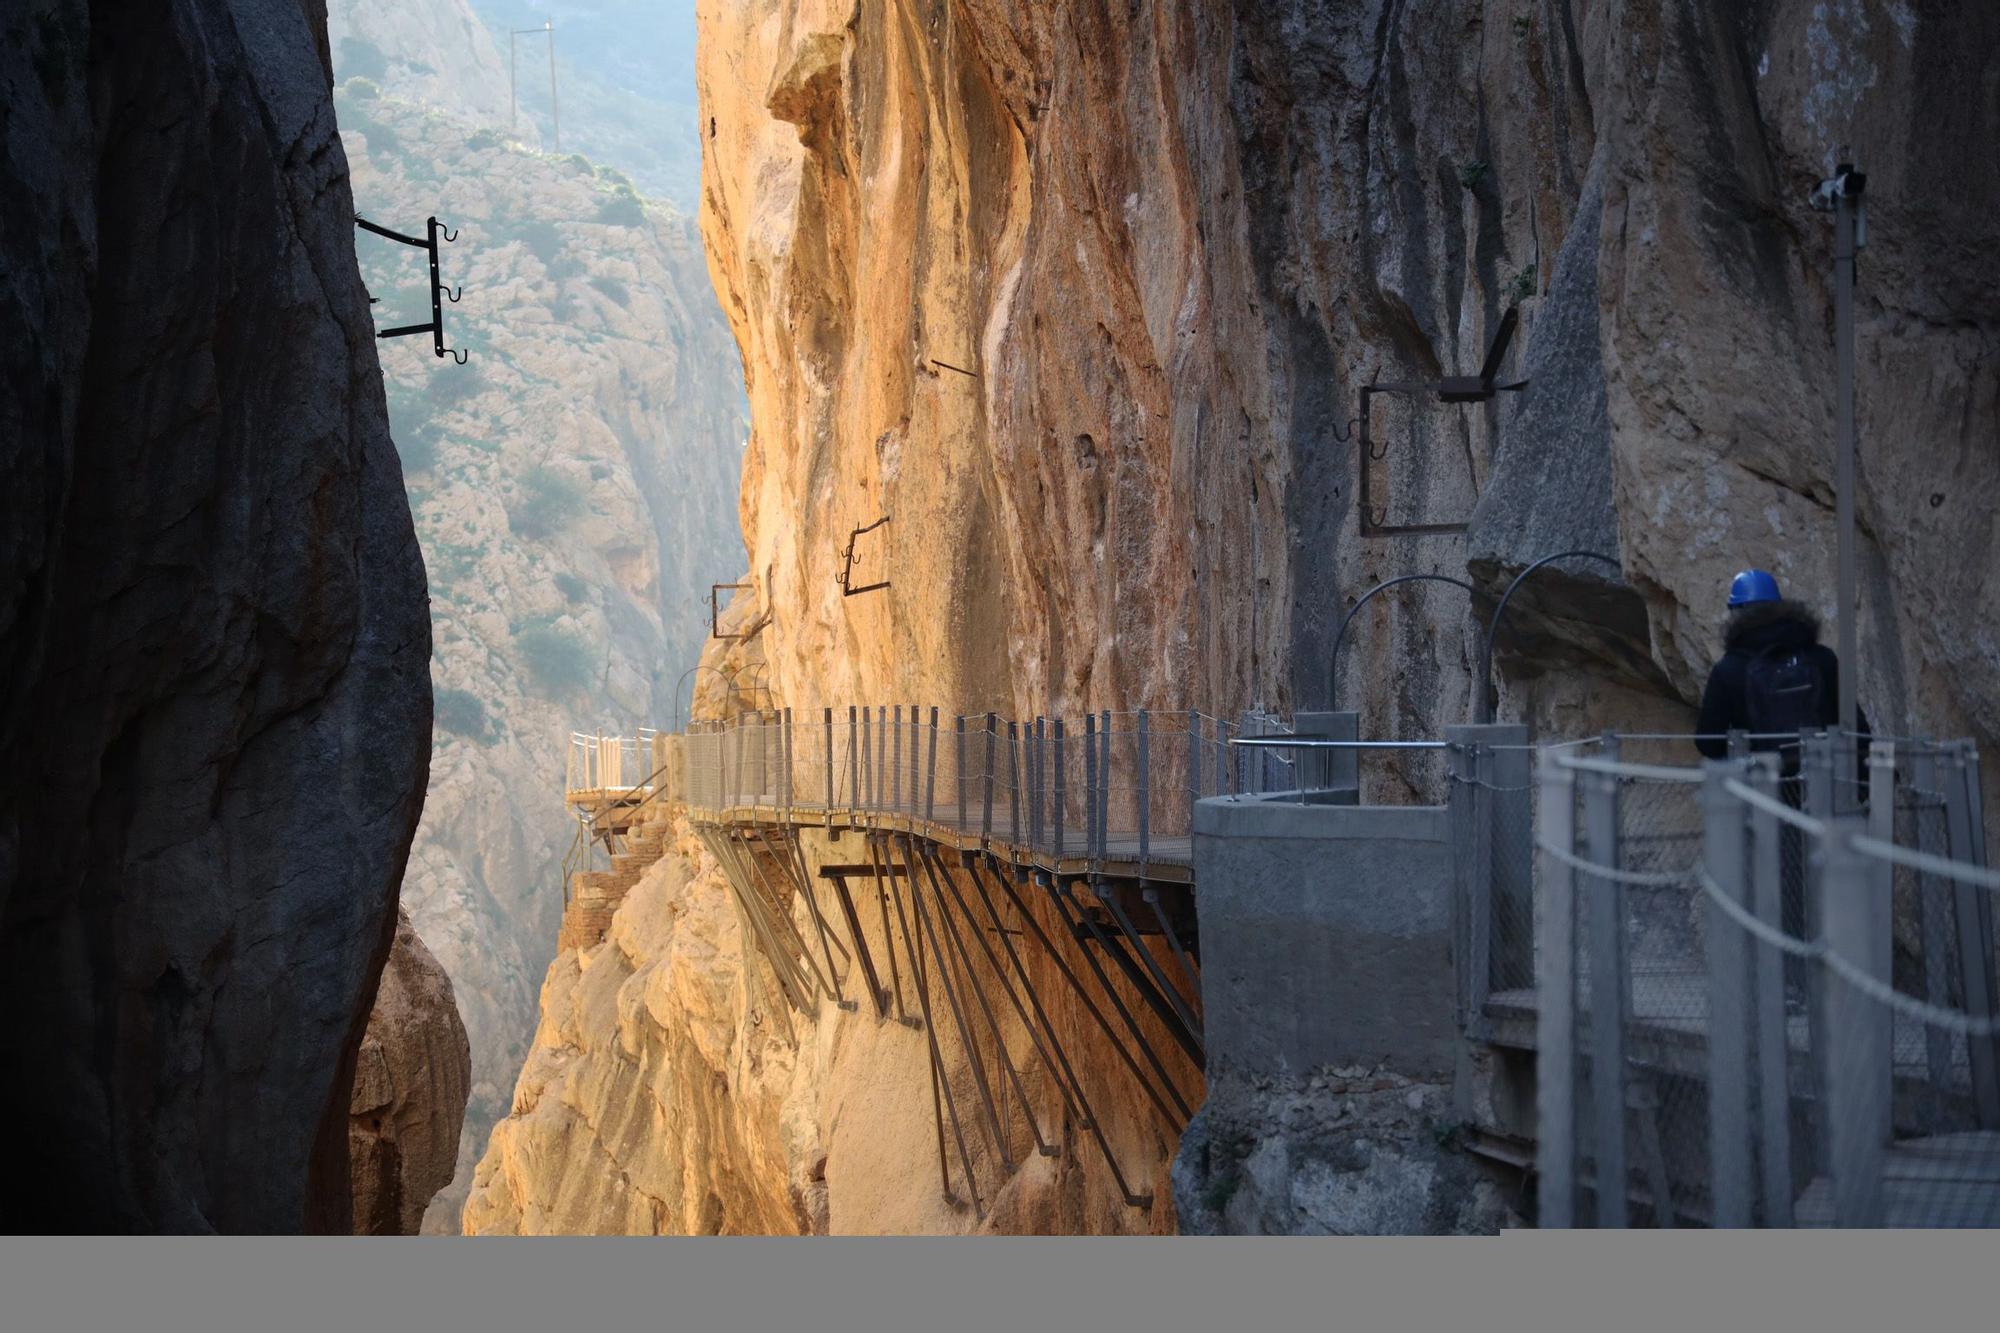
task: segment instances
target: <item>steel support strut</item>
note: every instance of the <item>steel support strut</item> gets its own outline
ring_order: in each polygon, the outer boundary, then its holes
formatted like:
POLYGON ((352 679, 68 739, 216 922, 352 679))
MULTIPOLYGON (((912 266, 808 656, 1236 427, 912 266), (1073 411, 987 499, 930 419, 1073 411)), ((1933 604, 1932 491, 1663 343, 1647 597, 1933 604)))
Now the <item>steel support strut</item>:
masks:
MULTIPOLYGON (((1108 1040, 1121 1061, 1138 1082, 1172 1135, 1179 1136, 1189 1115, 1184 1111, 1177 1115, 1142 1070, 1080 979, 1063 958, 1015 888, 1000 872, 997 860, 988 857, 995 878, 1039 943, 1108 1040)), ((1065 920, 1065 929, 1070 928, 1067 915, 1061 912, 1058 901, 1058 910, 1065 920)), ((1095 963, 1086 950, 1085 959, 1095 967, 1095 963)))
MULTIPOLYGON (((1151 1192, 1134 1192, 1111 1149, 1078 1076, 1043 1005, 1037 991, 985 885, 978 854, 966 853, 962 861, 980 898, 1043 1031, 1060 1072, 1059 1085, 1067 1082, 1066 1096, 1073 1095, 1085 1129, 1092 1135, 1128 1207, 1148 1207, 1154 1202, 1151 1192)), ((988 868, 1046 952, 1075 987, 1076 981, 1053 950, 1051 942, 1000 874, 997 863, 988 857, 988 868)), ((1110 1033, 1087 996, 1082 996, 1086 1007, 1110 1033)), ((1125 1061, 1143 1085, 1144 1081, 1128 1056, 1125 1061)))
MULTIPOLYGON (((937 881, 931 858, 923 857, 925 876, 937 905, 937 919, 959 965, 967 986, 992 1035, 996 1048, 997 1062, 1020 1102, 1038 1152, 1044 1156, 1054 1156, 1057 1150, 1044 1137, 1035 1116, 1031 1099, 1007 1048, 1001 1027, 983 988, 979 983, 970 954, 937 881)), ((913 898, 921 903, 921 895, 916 886, 911 840, 906 837, 904 843, 905 862, 912 865, 913 898)), ((996 977, 1004 983, 1004 977, 987 948, 986 955, 996 977)))

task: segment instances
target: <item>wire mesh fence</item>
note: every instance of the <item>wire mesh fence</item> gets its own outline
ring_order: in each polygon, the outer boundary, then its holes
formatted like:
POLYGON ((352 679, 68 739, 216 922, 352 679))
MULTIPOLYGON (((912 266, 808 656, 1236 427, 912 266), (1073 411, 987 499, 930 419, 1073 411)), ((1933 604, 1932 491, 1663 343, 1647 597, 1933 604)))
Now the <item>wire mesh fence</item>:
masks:
MULTIPOLYGON (((1983 1219, 2000 1191, 2000 1049, 1991 873, 1985 866, 1977 760, 1968 745, 1896 740, 1865 746, 1834 737, 1733 739, 1731 760, 1703 762, 1691 736, 1616 735, 1531 746, 1520 729, 1482 727, 1431 745, 1454 844, 1456 949, 1464 1027, 1480 1037, 1496 1013, 1528 1016, 1538 1054, 1543 1217, 1609 1226, 1983 1219)), ((1192 711, 1101 712, 1059 719, 952 713, 909 705, 747 714, 661 738, 575 738, 570 784, 614 788, 660 772, 671 793, 709 823, 850 823, 1009 846, 1012 859, 1067 872, 1192 865, 1194 807, 1211 796, 1359 801, 1370 786, 1357 748, 1239 744, 1294 734, 1284 721, 1257 713, 1227 720, 1192 711)))
POLYGON ((2000 1027, 1991 903, 2000 882, 1985 866, 1976 762, 1965 745, 1878 744, 1866 755, 1865 779, 1850 779, 1850 752, 1833 737, 1809 738, 1794 762, 1780 750, 1681 768, 1632 762, 1612 743, 1596 759, 1547 755, 1538 774, 1540 1119, 1543 1223, 1557 1225, 2000 1225, 2000 1027))
POLYGON ((1299 781, 1297 760, 1282 754, 1244 752, 1232 743, 1245 735, 1270 736, 1290 730, 1280 719, 1253 712, 1233 721, 1193 711, 1097 712, 1075 719, 1008 719, 995 713, 951 715, 915 704, 823 709, 801 720, 789 710, 750 711, 725 721, 691 723, 685 732, 656 738, 576 737, 567 779, 571 794, 603 790, 622 773, 660 771, 676 802, 717 817, 737 811, 875 822, 903 820, 1007 845, 1048 866, 1075 860, 1192 865, 1193 807, 1204 797, 1284 791, 1299 781))

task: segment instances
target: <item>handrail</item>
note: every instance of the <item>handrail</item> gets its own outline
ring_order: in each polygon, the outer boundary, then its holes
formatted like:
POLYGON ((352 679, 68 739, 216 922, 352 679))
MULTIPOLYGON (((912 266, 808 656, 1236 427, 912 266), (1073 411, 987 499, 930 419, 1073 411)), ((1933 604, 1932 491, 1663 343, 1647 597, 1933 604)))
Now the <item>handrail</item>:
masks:
POLYGON ((1437 740, 1409 740, 1405 741, 1353 740, 1337 739, 1311 735, 1283 735, 1279 736, 1241 737, 1229 740, 1229 745, 1253 748, 1305 749, 1389 750, 1434 750, 1450 748, 1452 742, 1437 740))

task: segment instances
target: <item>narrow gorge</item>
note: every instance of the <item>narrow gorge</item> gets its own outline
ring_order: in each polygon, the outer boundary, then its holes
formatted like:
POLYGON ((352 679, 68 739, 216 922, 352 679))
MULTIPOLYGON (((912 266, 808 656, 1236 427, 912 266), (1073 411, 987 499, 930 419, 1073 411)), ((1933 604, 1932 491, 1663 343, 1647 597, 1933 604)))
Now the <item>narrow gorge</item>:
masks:
MULTIPOLYGON (((709 286, 692 220, 611 165, 542 149, 533 114, 546 103, 545 82, 518 98, 524 113, 510 129, 507 69, 481 7, 458 0, 393 5, 337 0, 329 6, 340 126, 362 215, 407 232, 435 214, 459 237, 444 247, 448 327, 467 364, 439 363, 422 338, 383 344, 387 405, 429 574, 436 712, 430 784, 402 895, 413 922, 455 984, 473 1052, 473 1076, 454 1178, 429 1213, 427 1230, 452 1231, 477 1159, 528 1051, 538 980, 555 953, 570 832, 551 784, 562 769, 568 732, 667 724, 682 677, 707 635, 707 583, 736 576, 743 555, 732 505, 745 425, 737 356, 709 286)), ((422 254, 364 234, 356 246, 381 327, 426 318, 422 254)), ((602 143, 607 93, 572 93, 566 139, 602 143)), ((599 53, 565 30, 581 57, 599 53)))
POLYGON ((24 0, 0 13, 0 902, 0 1062, 24 1133, 0 1174, 0 1230, 428 1235, 1479 1234, 1523 1226, 2000 1224, 2000 962, 1985 831, 2000 818, 2000 523, 2000 6, 1901 0, 24 0), (1943 1149, 1973 1154, 1952 1198, 1908 1201, 1943 1149), (1787 615, 1779 656, 1750 641, 1787 615))
MULTIPOLYGON (((1359 709, 1362 735, 1421 737, 1474 714, 1481 626, 1506 583, 1541 556, 1584 549, 1612 560, 1557 564, 1513 602, 1495 669, 1499 712, 1548 735, 1687 730, 1724 611, 1718 590, 1754 554, 1831 615, 1830 229, 1807 195, 1843 159, 1869 163, 1872 222, 1861 311, 1862 698, 1879 728, 1995 736, 1995 529, 1979 499, 1999 471, 1994 265, 1945 259, 1992 252, 1994 163, 1942 156, 1991 135, 2000 111, 1972 56, 2000 40, 1984 11, 1857 3, 1527 0, 1506 3, 1049 6, 994 0, 717 0, 699 6, 703 232, 710 269, 742 351, 753 422, 740 499, 751 583, 733 624, 751 639, 710 644, 696 717, 901 701, 1018 718, 1129 710, 1359 709), (1474 370, 1511 310, 1521 322, 1503 370, 1527 388, 1459 413, 1378 413, 1373 457, 1356 440, 1361 386, 1474 370), (1374 601, 1329 662, 1335 626, 1372 585, 1410 573, 1467 579, 1475 594, 1420 583, 1374 601), (882 592, 844 597, 847 553, 882 592), (742 670, 769 689, 746 698, 718 683, 742 670), (1405 524, 1464 530, 1369 536, 1405 524)), ((775 1033, 758 963, 709 851, 663 815, 599 944, 564 951, 548 974, 533 1054, 475 1179, 468 1230, 1291 1229, 1314 1224, 1266 1173, 1223 1218, 1225 1159, 1324 1118, 1348 1087, 1392 1090, 1388 1138, 1428 1141, 1443 1109, 1362 1069, 1292 1089, 1240 1085, 1211 1069, 1197 1160, 1173 1209, 1175 1139, 1105 1086, 1152 1204, 1126 1207, 1046 1084, 1031 1093, 1069 1136, 1058 1159, 1023 1165, 984 1219, 938 1202, 922 1040, 824 1005, 789 1037, 775 1033)), ((1371 768, 1369 801, 1439 800, 1440 760, 1419 752, 1371 768)), ((1491 1228, 1505 1212, 1488 1186, 1465 1179, 1427 1226, 1491 1228)), ((1080 1014, 1055 1025, 1101 1062, 1080 1014)))

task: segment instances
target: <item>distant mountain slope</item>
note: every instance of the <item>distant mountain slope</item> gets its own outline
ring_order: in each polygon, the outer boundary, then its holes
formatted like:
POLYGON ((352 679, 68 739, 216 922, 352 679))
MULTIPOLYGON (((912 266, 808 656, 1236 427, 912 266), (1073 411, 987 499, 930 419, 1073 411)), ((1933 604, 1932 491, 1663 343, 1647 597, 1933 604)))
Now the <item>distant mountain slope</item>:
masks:
MULTIPOLYGON (((438 360, 422 335, 380 345, 392 422, 430 575, 438 707, 432 782, 402 901, 454 981, 474 1052, 473 1088, 457 1179, 432 1208, 430 1230, 454 1221, 477 1153, 507 1102, 533 1026, 538 986, 554 950, 562 903, 558 868, 571 831, 560 801, 565 737, 573 727, 654 721, 670 713, 672 688, 706 637, 705 585, 742 569, 735 505, 746 416, 736 349, 715 304, 692 223, 579 156, 546 157, 355 79, 339 87, 338 110, 360 212, 390 227, 418 233, 433 213, 458 231, 441 264, 462 299, 445 307, 449 341, 470 351, 466 366, 438 360)), ((425 321, 429 302, 422 252, 363 235, 357 248, 380 328, 425 321)))

